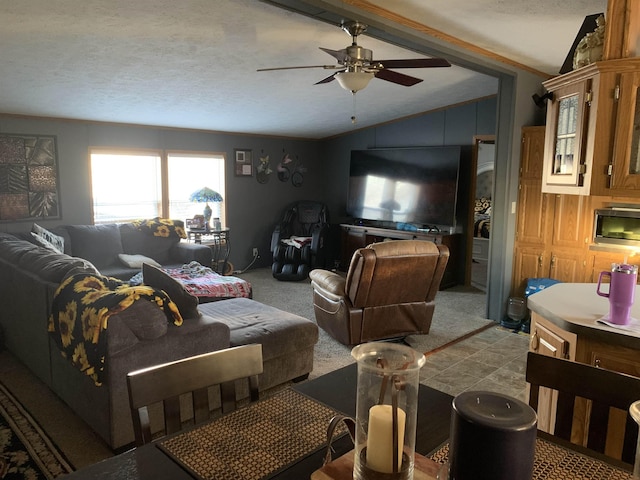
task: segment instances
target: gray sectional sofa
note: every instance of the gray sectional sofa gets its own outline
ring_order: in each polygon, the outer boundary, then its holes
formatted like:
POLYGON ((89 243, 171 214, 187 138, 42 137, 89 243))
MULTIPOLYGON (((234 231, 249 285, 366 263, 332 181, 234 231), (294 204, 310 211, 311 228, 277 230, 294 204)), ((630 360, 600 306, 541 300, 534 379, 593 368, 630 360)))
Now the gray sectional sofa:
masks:
POLYGON ((100 386, 64 358, 47 327, 55 292, 68 275, 84 273, 113 276, 127 279, 139 272, 139 268, 130 268, 117 261, 119 253, 146 255, 162 265, 177 265, 195 260, 206 265, 210 258, 209 247, 181 242, 177 239, 143 237, 134 224, 103 226, 68 226, 49 229, 64 239, 64 253, 59 253, 31 242, 30 233, 16 234, 0 233, 0 286, 4 307, 0 311, 0 328, 3 332, 5 346, 79 415, 115 450, 128 446, 134 439, 129 409, 125 375, 129 371, 223 348, 251 343, 261 343, 263 347, 264 372, 260 379, 261 391, 289 381, 305 378, 313 367, 313 350, 318 338, 318 328, 314 322, 245 298, 231 299, 199 305, 197 315, 185 319, 181 326, 172 325, 158 306, 144 299, 137 300, 123 311, 110 317, 108 324, 104 382, 100 386))

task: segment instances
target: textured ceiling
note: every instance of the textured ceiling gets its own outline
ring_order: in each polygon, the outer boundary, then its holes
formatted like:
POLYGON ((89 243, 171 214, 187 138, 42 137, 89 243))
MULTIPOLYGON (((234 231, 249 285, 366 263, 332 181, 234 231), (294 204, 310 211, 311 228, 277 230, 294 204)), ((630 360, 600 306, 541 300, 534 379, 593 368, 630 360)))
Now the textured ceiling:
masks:
MULTIPOLYGON (((331 73, 321 69, 256 72, 261 67, 334 64, 333 58, 317 48, 344 49, 352 39, 339 28, 254 0, 55 0, 0 0, 0 64, 2 68, 0 95, 0 113, 274 135, 322 138, 353 130, 351 118, 355 109, 358 120, 356 129, 496 93, 499 84, 495 78, 456 66, 449 68, 403 70, 407 73, 425 80, 410 88, 375 79, 354 98, 335 83, 312 85, 331 73)), ((547 73, 557 73, 586 15, 606 10, 605 0, 538 1, 512 0, 374 0, 370 2, 547 73)), ((373 50, 375 59, 417 58, 425 56, 363 35, 358 44, 373 50)))

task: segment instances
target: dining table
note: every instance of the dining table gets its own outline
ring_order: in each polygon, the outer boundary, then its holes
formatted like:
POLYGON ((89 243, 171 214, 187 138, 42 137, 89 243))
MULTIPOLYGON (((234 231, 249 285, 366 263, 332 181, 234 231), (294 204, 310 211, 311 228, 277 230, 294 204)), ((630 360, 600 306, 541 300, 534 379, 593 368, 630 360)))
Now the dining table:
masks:
MULTIPOLYGON (((354 363, 319 377, 292 385, 274 394, 210 421, 130 450, 64 476, 63 480, 179 480, 238 479, 273 480, 323 478, 344 478, 316 476, 323 465, 327 451, 327 428, 333 415, 356 416, 357 367, 354 363), (238 450, 243 450, 247 442, 254 442, 254 447, 238 458, 238 450)), ((543 432, 538 432, 534 480, 553 480, 561 478, 584 478, 567 476, 566 468, 601 472, 602 476, 588 478, 632 479, 630 466, 560 440, 543 432)), ((415 452, 429 473, 421 478, 434 479, 439 465, 447 462, 453 396, 421 384, 419 384, 415 452)), ((345 430, 331 441, 331 456, 336 463, 349 457, 354 446, 350 437, 345 430)), ((348 471, 345 478, 352 478, 348 471)))

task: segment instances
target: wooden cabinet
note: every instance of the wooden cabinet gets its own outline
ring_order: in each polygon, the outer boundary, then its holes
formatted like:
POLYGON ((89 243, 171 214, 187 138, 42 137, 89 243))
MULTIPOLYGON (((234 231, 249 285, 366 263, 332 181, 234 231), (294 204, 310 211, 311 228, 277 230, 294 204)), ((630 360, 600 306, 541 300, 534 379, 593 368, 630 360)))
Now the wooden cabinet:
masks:
MULTIPOLYGON (((541 203, 547 206, 539 210, 541 216, 536 218, 535 211, 529 211, 531 204, 519 199, 518 215, 528 219, 522 223, 527 225, 523 231, 539 230, 541 236, 539 240, 532 235, 521 235, 520 228, 516 233, 516 239, 513 278, 513 294, 522 296, 528 278, 551 278, 564 282, 585 282, 587 273, 587 247, 588 239, 585 235, 585 226, 584 219, 587 201, 582 197, 573 195, 574 201, 567 202, 564 195, 541 193, 542 198, 541 203), (529 240, 536 238, 535 243, 529 240)), ((522 224, 518 219, 518 225, 522 224)))
POLYGON ((630 190, 640 190, 640 72, 621 73, 619 83, 619 88, 616 94, 619 98, 614 145, 613 160, 611 170, 611 190, 615 192, 619 191, 626 192, 630 190))
POLYGON ((640 155, 637 148, 639 136, 638 89, 640 85, 640 57, 598 62, 546 81, 542 85, 555 96, 547 105, 546 139, 544 153, 542 192, 588 195, 625 195, 640 196, 640 155), (635 138, 636 151, 632 150, 635 138))
POLYGON ((461 246, 462 240, 462 234, 432 233, 406 231, 364 226, 342 224, 341 261, 340 266, 341 270, 347 270, 354 252, 359 248, 363 248, 372 243, 381 242, 386 239, 403 240, 409 240, 413 239, 430 241, 439 244, 446 245, 449 249, 450 255, 441 284, 441 289, 450 287, 460 283, 464 283, 464 260, 461 246))
POLYGON ((522 138, 520 172, 520 180, 531 179, 539 182, 542 177, 543 158, 544 152, 545 130, 545 126, 524 126, 522 129, 522 138))
MULTIPOLYGON (((592 335, 575 333, 564 330, 551 321, 534 312, 532 312, 530 350, 541 354, 568 359, 635 376, 640 376, 640 351, 632 348, 625 347, 598 337, 597 331, 592 335)), ((609 421, 610 430, 606 444, 606 454, 619 457, 622 449, 622 442, 626 419, 626 411, 612 411, 609 421)), ((538 428, 552 434, 557 398, 557 391, 541 388, 538 415, 538 428)), ((590 402, 581 399, 576 402, 574 413, 574 424, 571 435, 571 441, 585 446, 589 426, 586 413, 591 407, 590 402)))
POLYGON ((590 237, 587 232, 592 214, 589 208, 589 201, 585 197, 574 195, 552 194, 542 192, 542 169, 534 167, 543 163, 543 151, 545 127, 526 127, 523 131, 523 146, 522 150, 517 215, 517 224, 512 286, 512 295, 523 296, 527 279, 545 277, 567 282, 584 282, 587 269, 587 246, 590 237))
MULTIPOLYGON (((553 357, 575 360, 576 347, 577 343, 577 335, 563 330, 534 312, 531 321, 530 351, 553 357)), ((554 430, 553 425, 555 417, 554 413, 556 409, 558 392, 547 388, 541 388, 539 393, 538 420, 538 427, 539 429, 552 434, 554 430)))
POLYGON ((601 271, 611 271, 611 263, 624 263, 628 256, 628 255, 622 252, 618 253, 604 252, 589 252, 587 263, 587 277, 585 281, 588 283, 597 283, 601 271))
POLYGON ((534 312, 532 316, 530 344, 530 350, 534 352, 559 358, 574 360, 576 352, 577 336, 574 334, 563 330, 534 312))

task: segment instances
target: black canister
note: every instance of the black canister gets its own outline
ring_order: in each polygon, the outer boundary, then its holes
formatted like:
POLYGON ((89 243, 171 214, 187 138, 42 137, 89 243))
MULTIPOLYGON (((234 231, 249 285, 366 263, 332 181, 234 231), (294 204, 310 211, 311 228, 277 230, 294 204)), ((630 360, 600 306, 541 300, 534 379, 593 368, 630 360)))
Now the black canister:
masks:
POLYGON ((453 399, 452 418, 449 443, 449 480, 528 480, 532 479, 537 427, 537 416, 534 410, 524 402, 499 393, 479 391, 468 391, 458 395, 453 399))

